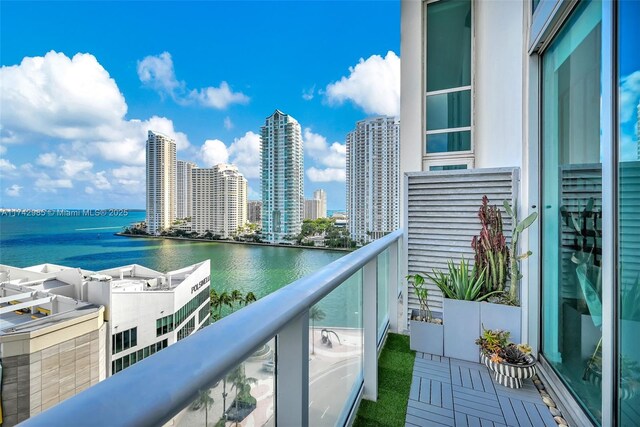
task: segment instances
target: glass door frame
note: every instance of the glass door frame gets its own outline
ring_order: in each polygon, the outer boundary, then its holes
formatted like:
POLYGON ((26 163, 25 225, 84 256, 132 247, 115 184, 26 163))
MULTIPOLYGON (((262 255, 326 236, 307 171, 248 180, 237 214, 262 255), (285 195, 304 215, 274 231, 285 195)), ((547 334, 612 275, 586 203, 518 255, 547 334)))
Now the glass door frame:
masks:
MULTIPOLYGON (((617 29, 617 2, 610 0, 602 0, 601 43, 601 111, 600 116, 602 175, 602 319, 602 425, 618 425, 618 357, 618 271, 618 131, 617 120, 618 114, 617 29)), ((527 167, 531 176, 527 185, 529 203, 534 210, 542 201, 542 180, 543 174, 542 141, 543 130, 542 115, 543 98, 542 89, 543 74, 542 57, 550 43, 563 27, 578 3, 565 0, 543 0, 529 20, 530 55, 528 61, 529 76, 528 83, 528 156, 527 167)), ((535 253, 530 261, 528 303, 527 335, 539 354, 543 375, 552 381, 552 386, 557 392, 562 403, 579 418, 573 421, 590 422, 590 418, 576 401, 564 382, 546 360, 541 352, 543 336, 542 271, 541 255, 542 247, 543 218, 531 229, 530 246, 535 253)))

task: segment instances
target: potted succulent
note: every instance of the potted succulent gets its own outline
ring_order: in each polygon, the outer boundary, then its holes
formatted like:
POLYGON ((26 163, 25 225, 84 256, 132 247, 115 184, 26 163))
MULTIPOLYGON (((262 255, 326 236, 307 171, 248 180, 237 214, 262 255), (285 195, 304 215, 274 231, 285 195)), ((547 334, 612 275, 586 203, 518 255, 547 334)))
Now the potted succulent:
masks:
POLYGON ((475 252, 475 264, 485 269, 485 287, 484 292, 493 294, 485 304, 480 305, 480 323, 491 329, 502 329, 509 330, 516 341, 520 341, 521 323, 521 310, 519 306, 519 282, 522 277, 519 268, 519 262, 529 257, 532 253, 527 251, 521 255, 518 251, 518 244, 520 235, 537 220, 537 213, 533 213, 523 220, 518 222, 517 205, 511 206, 507 200, 503 202, 504 211, 512 218, 513 230, 509 243, 503 232, 503 225, 502 214, 498 206, 490 206, 487 196, 483 196, 482 203, 477 214, 481 224, 481 230, 479 235, 473 238, 471 245, 475 252))
POLYGON ((477 266, 470 267, 469 262, 462 257, 459 266, 448 260, 448 274, 436 271, 427 277, 440 289, 444 297, 443 305, 444 335, 444 356, 470 361, 478 362, 478 356, 472 343, 480 330, 480 306, 479 302, 497 293, 497 292, 484 293, 485 269, 479 270, 477 266))
POLYGON ((480 356, 481 362, 487 366, 494 374, 495 380, 500 384, 512 388, 521 388, 523 379, 531 378, 536 372, 535 364, 536 360, 531 354, 531 348, 525 344, 516 344, 509 341, 510 331, 483 329, 481 336, 476 340, 476 344, 480 347, 480 356))
POLYGON ((419 274, 407 276, 407 279, 414 289, 415 294, 419 301, 420 309, 413 309, 410 321, 410 348, 413 350, 442 356, 444 347, 443 342, 443 323, 441 318, 434 317, 428 305, 428 290, 423 276, 419 274))

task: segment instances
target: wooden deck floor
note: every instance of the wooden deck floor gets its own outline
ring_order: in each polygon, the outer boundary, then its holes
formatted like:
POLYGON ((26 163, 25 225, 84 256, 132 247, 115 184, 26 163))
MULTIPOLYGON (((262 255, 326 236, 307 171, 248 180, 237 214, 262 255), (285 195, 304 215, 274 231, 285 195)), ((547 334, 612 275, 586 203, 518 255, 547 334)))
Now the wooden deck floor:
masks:
POLYGON ((558 426, 531 380, 527 380, 521 389, 510 389, 496 383, 487 367, 480 364, 417 352, 414 366, 413 377, 406 418, 406 427, 449 426, 464 426, 493 427, 503 426, 554 427, 558 426))

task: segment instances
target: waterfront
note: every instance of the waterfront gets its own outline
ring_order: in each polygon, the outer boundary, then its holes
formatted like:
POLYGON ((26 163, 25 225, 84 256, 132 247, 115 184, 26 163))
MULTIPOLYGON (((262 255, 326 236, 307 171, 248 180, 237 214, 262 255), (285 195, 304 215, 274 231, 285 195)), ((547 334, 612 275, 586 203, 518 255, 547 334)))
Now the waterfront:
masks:
MULTIPOLYGON (((46 263, 51 263, 94 270, 135 263, 164 272, 205 260, 211 259, 211 286, 218 291, 237 289, 243 292, 253 291, 258 298, 266 295, 297 279, 314 271, 345 255, 343 252, 264 246, 236 245, 217 242, 199 242, 149 238, 131 238, 113 235, 125 226, 144 219, 144 211, 130 211, 127 216, 44 216, 40 217, 0 216, 0 263, 20 267, 46 263)), ((345 289, 339 289, 324 300, 321 306, 327 314, 324 324, 338 326, 357 326, 346 320, 347 311, 352 315, 359 309, 346 310, 345 303, 358 297, 345 289)))

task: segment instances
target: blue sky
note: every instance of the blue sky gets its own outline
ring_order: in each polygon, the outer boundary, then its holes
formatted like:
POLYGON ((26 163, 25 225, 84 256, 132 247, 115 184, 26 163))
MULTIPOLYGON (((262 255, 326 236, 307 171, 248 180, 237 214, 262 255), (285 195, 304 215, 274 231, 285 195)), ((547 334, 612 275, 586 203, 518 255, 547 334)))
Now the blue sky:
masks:
POLYGON ((357 120, 380 114, 396 115, 399 111, 399 72, 400 6, 398 1, 196 2, 2 2, 0 17, 1 112, 0 147, 1 188, 0 206, 29 208, 144 207, 144 141, 147 128, 174 135, 178 143, 178 158, 193 161, 205 168, 221 161, 236 163, 249 180, 252 198, 259 198, 258 132, 266 117, 277 108, 297 118, 303 130, 305 145, 305 194, 309 197, 316 188, 327 190, 329 210, 345 208, 344 139, 357 120))

